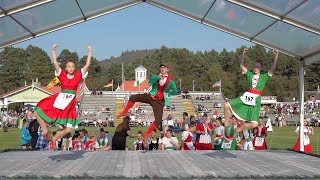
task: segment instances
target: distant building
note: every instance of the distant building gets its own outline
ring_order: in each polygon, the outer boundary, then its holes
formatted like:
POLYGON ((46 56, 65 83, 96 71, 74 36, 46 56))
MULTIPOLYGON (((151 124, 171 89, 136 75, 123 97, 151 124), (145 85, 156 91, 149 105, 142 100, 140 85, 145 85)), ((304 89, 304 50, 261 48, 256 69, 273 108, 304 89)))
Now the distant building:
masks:
MULTIPOLYGON (((59 93, 61 89, 60 86, 56 86, 51 88, 47 88, 46 86, 40 86, 42 85, 38 82, 34 82, 34 84, 33 85, 29 85, 18 88, 6 93, 0 95, 0 108, 8 108, 9 103, 10 104, 17 103, 23 103, 24 105, 28 104, 32 105, 36 105, 40 100, 54 94, 59 93)), ((77 97, 76 102, 80 102, 82 97, 82 94, 81 96, 77 97)), ((81 91, 82 89, 78 88, 76 94, 78 95, 81 91)), ((85 88, 85 91, 88 91, 87 87, 82 87, 85 88)))
POLYGON ((118 88, 114 91, 131 91, 129 92, 135 91, 139 91, 144 92, 148 91, 150 87, 148 84, 147 73, 147 69, 141 65, 139 67, 135 68, 135 80, 124 81, 123 84, 119 85, 118 88))

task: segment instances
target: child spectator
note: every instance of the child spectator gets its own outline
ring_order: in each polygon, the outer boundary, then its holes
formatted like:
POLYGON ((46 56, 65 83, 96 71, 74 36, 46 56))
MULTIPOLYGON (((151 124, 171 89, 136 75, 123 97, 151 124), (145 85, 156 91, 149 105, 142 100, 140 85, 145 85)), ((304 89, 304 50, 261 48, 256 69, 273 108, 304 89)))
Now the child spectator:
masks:
POLYGON ((24 151, 25 150, 29 148, 29 144, 31 140, 31 136, 28 129, 29 123, 25 118, 23 121, 23 125, 20 131, 20 139, 21 147, 24 151))
POLYGON ((196 149, 192 141, 193 132, 195 132, 196 128, 196 124, 193 122, 191 122, 188 129, 182 132, 182 139, 181 146, 181 150, 194 150, 196 149))

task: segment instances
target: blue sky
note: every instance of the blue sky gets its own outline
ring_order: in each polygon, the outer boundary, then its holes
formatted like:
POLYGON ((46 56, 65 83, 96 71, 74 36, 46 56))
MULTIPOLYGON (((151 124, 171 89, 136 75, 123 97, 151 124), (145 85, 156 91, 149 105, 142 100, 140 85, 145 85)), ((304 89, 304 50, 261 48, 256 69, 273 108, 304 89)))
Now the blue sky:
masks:
POLYGON ((246 41, 228 34, 219 31, 193 21, 158 8, 145 3, 139 3, 141 4, 110 14, 64 29, 27 41, 14 45, 18 47, 24 48, 31 44, 43 48, 50 56, 51 52, 51 45, 55 43, 59 45, 58 54, 64 48, 77 52, 80 58, 87 53, 85 47, 90 44, 93 49, 93 56, 100 60, 108 58, 112 56, 118 57, 124 51, 128 50, 149 49, 158 48, 164 45, 173 48, 186 48, 193 51, 201 51, 214 49, 220 52, 224 47, 228 50, 233 50, 243 45, 249 46, 253 44, 246 41))

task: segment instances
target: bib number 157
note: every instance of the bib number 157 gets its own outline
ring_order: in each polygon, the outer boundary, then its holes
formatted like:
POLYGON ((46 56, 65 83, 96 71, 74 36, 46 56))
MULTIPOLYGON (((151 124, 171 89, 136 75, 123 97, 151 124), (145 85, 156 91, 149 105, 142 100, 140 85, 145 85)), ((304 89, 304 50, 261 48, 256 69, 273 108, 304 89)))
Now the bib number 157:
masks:
POLYGON ((248 102, 252 102, 254 98, 255 97, 249 96, 245 96, 245 100, 248 102))

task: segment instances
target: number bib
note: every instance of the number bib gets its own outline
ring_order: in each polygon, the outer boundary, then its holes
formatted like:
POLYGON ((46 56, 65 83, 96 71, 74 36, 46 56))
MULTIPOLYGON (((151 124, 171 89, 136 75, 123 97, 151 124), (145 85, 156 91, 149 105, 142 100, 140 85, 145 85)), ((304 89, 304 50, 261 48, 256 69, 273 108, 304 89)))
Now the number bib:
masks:
POLYGON ((248 92, 245 92, 240 98, 243 103, 251 106, 255 106, 256 104, 256 99, 259 95, 248 92))
POLYGON ((264 142, 264 138, 262 137, 256 137, 255 142, 255 146, 260 147, 262 147, 264 142))
POLYGON ((60 93, 59 94, 55 100, 54 105, 53 103, 53 107, 63 110, 68 106, 75 96, 75 94, 63 93, 62 92, 60 93))
POLYGON ((230 149, 231 147, 231 143, 232 145, 233 140, 228 141, 226 140, 222 143, 221 148, 226 149, 230 149))

